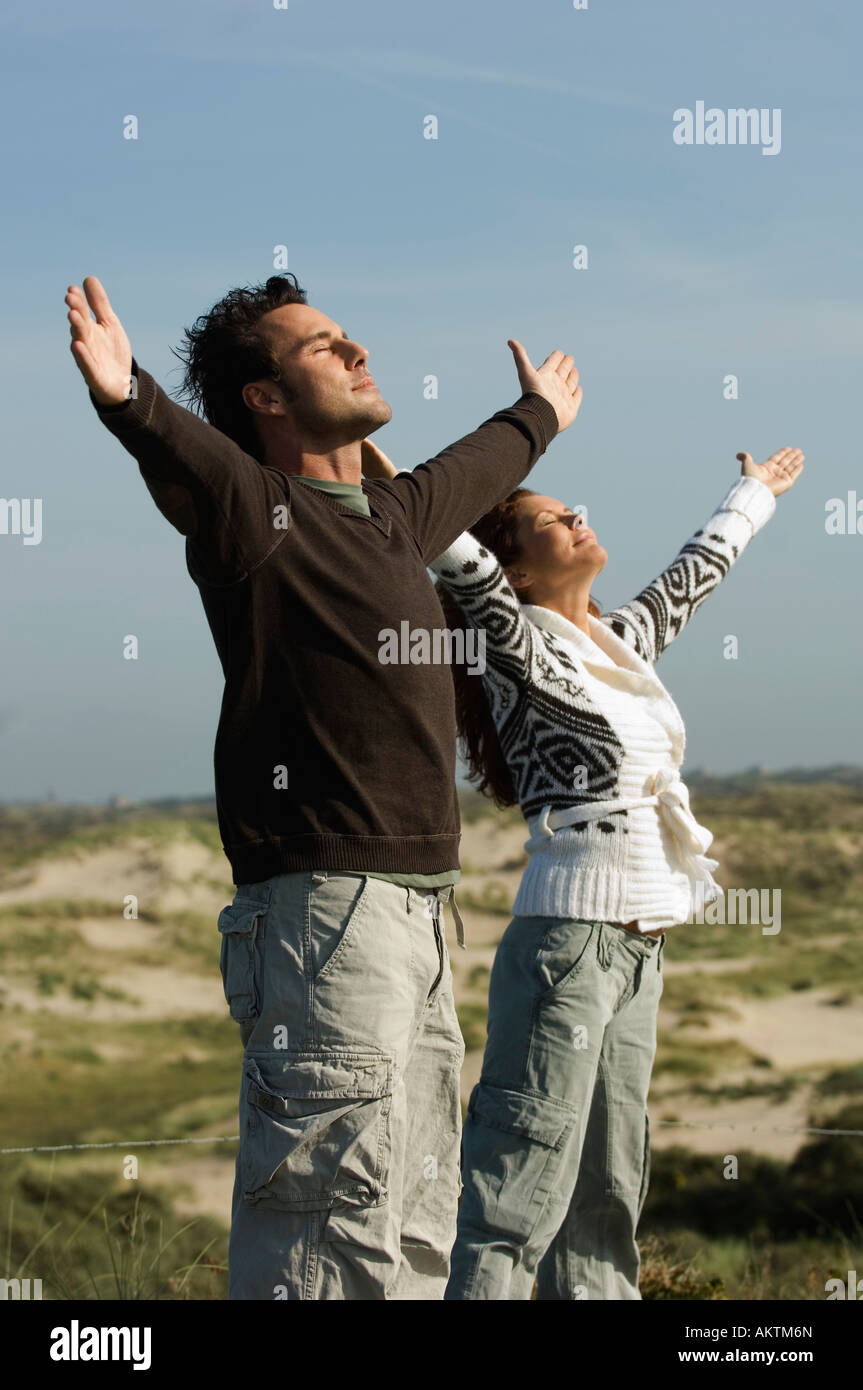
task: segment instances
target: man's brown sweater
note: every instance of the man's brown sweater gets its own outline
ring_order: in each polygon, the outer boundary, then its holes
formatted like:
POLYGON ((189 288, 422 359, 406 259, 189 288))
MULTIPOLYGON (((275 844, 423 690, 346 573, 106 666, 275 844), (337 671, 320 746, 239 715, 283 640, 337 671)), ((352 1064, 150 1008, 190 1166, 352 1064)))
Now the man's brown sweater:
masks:
POLYGON ((198 586, 223 669, 225 685, 215 748, 216 795, 222 840, 237 884, 255 882, 280 873, 311 869, 433 874, 458 867, 459 815, 455 786, 455 731, 452 677, 446 665, 382 664, 379 657, 384 629, 443 630, 447 624, 425 565, 520 483, 558 430, 556 411, 544 397, 531 392, 426 463, 392 480, 363 480, 370 517, 259 462, 218 431, 169 399, 149 374, 134 363, 138 397, 115 407, 96 407, 101 420, 133 456, 159 509, 186 538, 187 568, 198 586))

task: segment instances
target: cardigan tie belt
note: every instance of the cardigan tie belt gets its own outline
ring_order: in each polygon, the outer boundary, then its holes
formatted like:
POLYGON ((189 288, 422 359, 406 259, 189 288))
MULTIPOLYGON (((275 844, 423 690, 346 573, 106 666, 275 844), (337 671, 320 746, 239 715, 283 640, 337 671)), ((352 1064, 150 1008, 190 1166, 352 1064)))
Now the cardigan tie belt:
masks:
POLYGON ((654 775, 649 784, 647 794, 637 798, 625 798, 589 803, 554 811, 548 804, 543 808, 538 821, 537 834, 525 847, 529 851, 542 845, 539 835, 550 837, 559 829, 601 819, 616 812, 656 805, 662 821, 671 835, 682 869, 694 880, 704 883, 704 903, 711 902, 721 896, 722 891, 713 878, 711 872, 719 867, 718 861, 704 857, 713 840, 713 833, 697 822, 690 808, 688 790, 676 770, 662 769, 654 775))

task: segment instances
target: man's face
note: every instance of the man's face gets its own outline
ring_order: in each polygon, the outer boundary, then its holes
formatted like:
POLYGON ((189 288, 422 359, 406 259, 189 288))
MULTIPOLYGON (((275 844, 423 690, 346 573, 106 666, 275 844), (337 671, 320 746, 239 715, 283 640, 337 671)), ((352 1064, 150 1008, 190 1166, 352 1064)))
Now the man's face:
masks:
POLYGON ((263 315, 259 322, 259 330, 272 347, 279 361, 288 415, 302 435, 322 440, 331 446, 360 440, 392 418, 391 408, 383 399, 367 368, 368 350, 347 336, 341 326, 309 305, 287 305, 263 315))

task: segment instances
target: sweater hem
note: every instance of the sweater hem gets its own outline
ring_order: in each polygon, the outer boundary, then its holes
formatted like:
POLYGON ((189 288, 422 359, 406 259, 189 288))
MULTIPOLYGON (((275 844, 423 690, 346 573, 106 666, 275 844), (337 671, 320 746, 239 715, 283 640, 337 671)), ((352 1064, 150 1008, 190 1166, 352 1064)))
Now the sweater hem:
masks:
POLYGON ((235 884, 249 884, 263 881, 280 874, 318 870, 394 873, 430 875, 460 869, 458 853, 460 837, 458 833, 428 837, 343 836, 307 834, 286 838, 223 846, 232 868, 235 884))
POLYGON ((658 885, 655 893, 636 892, 626 874, 610 873, 597 864, 581 870, 560 864, 535 869, 532 863, 526 870, 513 905, 513 916, 537 916, 619 923, 637 922, 642 932, 660 927, 683 925, 691 920, 692 882, 658 885))

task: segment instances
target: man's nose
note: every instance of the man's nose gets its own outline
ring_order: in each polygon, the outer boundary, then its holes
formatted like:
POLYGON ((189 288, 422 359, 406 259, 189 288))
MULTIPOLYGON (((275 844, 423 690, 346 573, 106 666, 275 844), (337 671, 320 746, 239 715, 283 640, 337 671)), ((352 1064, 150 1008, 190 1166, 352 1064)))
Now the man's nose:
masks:
POLYGON ((367 361, 369 354, 368 349, 361 345, 352 341, 347 340, 343 340, 348 365, 352 368, 358 365, 362 365, 367 361))

